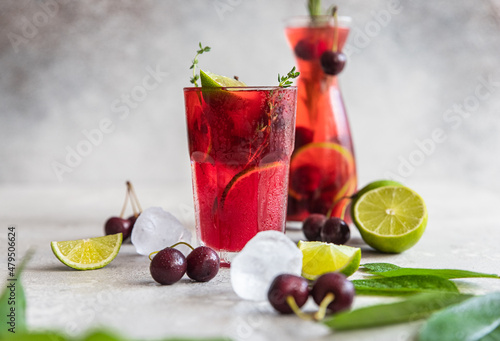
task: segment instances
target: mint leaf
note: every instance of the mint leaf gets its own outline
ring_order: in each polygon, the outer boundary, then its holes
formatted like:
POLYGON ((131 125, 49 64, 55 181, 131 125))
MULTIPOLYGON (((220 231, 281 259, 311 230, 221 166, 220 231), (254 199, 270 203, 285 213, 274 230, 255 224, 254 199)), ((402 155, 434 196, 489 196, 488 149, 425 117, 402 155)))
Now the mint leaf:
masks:
POLYGON ((475 297, 460 304, 455 305, 433 315, 423 326, 420 331, 418 341, 424 341, 436 340, 445 341, 458 341, 465 340, 469 341, 482 340, 499 340, 500 332, 500 292, 496 292, 487 295, 475 297))
POLYGON ((352 280, 357 294, 376 295, 402 295, 423 292, 446 292, 459 293, 455 283, 447 279, 435 276, 400 276, 398 277, 393 277, 369 279, 357 280, 352 280))
POLYGON ((416 268, 403 268, 393 264, 387 263, 368 263, 363 265, 365 272, 372 274, 387 277, 391 277, 407 275, 425 275, 436 276, 449 279, 458 278, 500 278, 500 276, 495 274, 489 274, 464 270, 452 269, 438 269, 416 268))
POLYGON ((469 295, 448 293, 424 293, 412 296, 405 300, 393 303, 376 305, 362 308, 338 314, 322 322, 331 328, 337 330, 348 330, 381 326, 399 323, 406 323, 428 317, 434 312, 450 305, 456 304, 468 299, 473 296, 469 295))

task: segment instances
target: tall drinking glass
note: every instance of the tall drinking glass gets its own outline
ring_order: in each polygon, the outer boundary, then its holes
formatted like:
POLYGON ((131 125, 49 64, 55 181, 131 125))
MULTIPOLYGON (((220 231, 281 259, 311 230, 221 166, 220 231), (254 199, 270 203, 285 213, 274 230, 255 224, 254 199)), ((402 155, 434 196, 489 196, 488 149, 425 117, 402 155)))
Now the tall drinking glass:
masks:
POLYGON ((295 116, 297 91, 296 87, 283 88, 277 87, 260 87, 206 88, 184 87, 184 93, 192 174, 197 236, 202 245, 208 246, 219 252, 222 265, 228 266, 234 254, 242 249, 249 240, 259 232, 268 230, 285 231, 289 163, 294 145, 295 116))

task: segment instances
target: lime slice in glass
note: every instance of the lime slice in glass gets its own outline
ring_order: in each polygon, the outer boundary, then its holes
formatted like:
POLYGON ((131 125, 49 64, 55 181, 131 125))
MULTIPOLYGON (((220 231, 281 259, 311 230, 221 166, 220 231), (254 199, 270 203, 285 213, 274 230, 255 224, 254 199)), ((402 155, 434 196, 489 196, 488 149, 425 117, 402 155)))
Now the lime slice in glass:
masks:
POLYGON ((333 243, 299 241, 298 246, 303 254, 303 259, 302 276, 308 279, 313 280, 325 273, 334 272, 340 272, 346 276, 350 276, 359 268, 361 257, 361 249, 349 246, 332 244, 333 243))
POLYGON ((427 210, 423 200, 415 191, 403 186, 384 186, 366 192, 359 197, 353 200, 351 212, 352 218, 362 237, 367 244, 380 251, 390 253, 400 253, 412 247, 418 242, 425 230, 428 216, 427 210))
POLYGON ((55 241, 51 242, 51 248, 56 257, 64 264, 72 268, 79 270, 85 270, 98 269, 103 267, 110 263, 115 258, 119 251, 122 243, 122 233, 121 233, 101 237, 59 242, 55 241))
POLYGON ((235 79, 219 75, 206 71, 200 70, 200 78, 202 87, 244 87, 247 85, 242 82, 235 79))

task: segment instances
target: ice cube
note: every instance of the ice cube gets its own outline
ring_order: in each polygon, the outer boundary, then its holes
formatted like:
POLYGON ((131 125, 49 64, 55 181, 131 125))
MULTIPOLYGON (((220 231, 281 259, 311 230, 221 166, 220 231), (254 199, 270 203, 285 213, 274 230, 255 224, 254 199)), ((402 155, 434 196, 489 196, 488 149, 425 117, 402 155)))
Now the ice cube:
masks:
MULTIPOLYGON (((152 207, 143 211, 139 216, 136 221, 132 231, 131 238, 132 243, 135 247, 138 253, 144 255, 148 255, 152 252, 159 251, 180 241, 191 243, 191 232, 184 227, 176 217, 159 207, 152 207)), ((181 246, 179 251, 183 251, 181 246)))
POLYGON ((230 271, 232 288, 240 298, 251 300, 266 300, 269 287, 276 276, 284 273, 300 275, 302 267, 302 252, 298 249, 297 245, 288 238, 284 233, 276 231, 264 231, 259 233, 247 243, 240 253, 232 260, 230 271))

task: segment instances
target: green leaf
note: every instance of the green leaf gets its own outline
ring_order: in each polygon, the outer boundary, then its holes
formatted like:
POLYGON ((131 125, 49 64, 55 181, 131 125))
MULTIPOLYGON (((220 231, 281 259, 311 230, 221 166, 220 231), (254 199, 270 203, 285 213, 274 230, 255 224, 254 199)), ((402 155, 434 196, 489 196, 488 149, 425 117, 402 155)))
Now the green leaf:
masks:
POLYGON ((393 277, 369 279, 357 280, 352 280, 357 294, 376 295, 399 295, 410 294, 420 292, 449 292, 458 293, 458 290, 455 284, 450 280, 435 276, 401 276, 397 277, 393 277))
POLYGON ((403 268, 393 264, 387 263, 370 263, 362 265, 368 273, 381 276, 388 277, 407 275, 427 275, 436 276, 449 279, 460 278, 500 278, 500 276, 495 274, 489 274, 464 270, 452 269, 438 269, 416 268, 403 268))
POLYGON ((322 322, 331 328, 337 330, 346 330, 375 327, 399 323, 405 323, 425 318, 432 314, 433 312, 453 304, 459 303, 471 297, 471 295, 447 293, 424 293, 412 296, 405 300, 388 304, 375 305, 337 314, 322 322))
POLYGON ((465 340, 469 341, 482 340, 498 340, 500 323, 500 292, 476 297, 446 309, 433 315, 423 326, 420 331, 418 341, 425 341, 438 340, 443 341, 458 341, 465 340))
POLYGON ((7 279, 2 295, 0 297, 0 322, 2 327, 0 329, 0 339, 8 335, 15 333, 22 333, 27 330, 26 323, 26 299, 24 289, 21 282, 20 277, 25 266, 33 253, 30 249, 21 262, 16 268, 15 276, 7 279))

